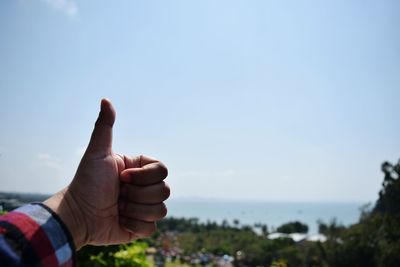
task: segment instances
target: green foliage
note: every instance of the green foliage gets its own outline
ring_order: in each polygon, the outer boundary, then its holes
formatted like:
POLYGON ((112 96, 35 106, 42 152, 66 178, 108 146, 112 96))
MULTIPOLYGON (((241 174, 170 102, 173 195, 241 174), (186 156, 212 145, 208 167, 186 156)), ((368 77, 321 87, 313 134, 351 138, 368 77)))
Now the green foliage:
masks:
POLYGON ((208 230, 206 224, 205 227, 198 232, 192 233, 189 232, 183 233, 179 236, 179 241, 182 249, 188 254, 197 252, 204 249, 217 255, 221 255, 228 254, 233 255, 236 251, 245 249, 249 250, 254 243, 258 243, 257 241, 258 237, 253 231, 249 230, 243 230, 231 228, 219 228, 208 230))
POLYGON ((277 232, 289 234, 292 233, 307 233, 308 231, 308 226, 298 221, 293 221, 295 222, 290 222, 282 225, 277 228, 277 232))
POLYGON ((379 194, 379 198, 374 209, 374 213, 388 214, 396 216, 400 216, 400 184, 399 180, 400 174, 400 161, 395 165, 388 162, 383 162, 381 169, 384 174, 384 180, 382 184, 383 187, 379 194))
MULTIPOLYGON (((201 223, 197 220, 193 219, 177 218, 167 218, 159 223, 159 228, 163 231, 173 231, 177 237, 179 245, 185 255, 190 255, 200 252, 198 251, 213 253, 211 254, 221 256, 226 254, 231 255, 236 255, 240 251, 242 256, 240 260, 237 258, 237 265, 254 266, 269 266, 274 259, 281 255, 287 256, 290 252, 290 247, 294 247, 295 243, 289 238, 270 240, 266 238, 267 225, 257 224, 254 228, 261 228, 263 235, 258 234, 250 227, 246 225, 240 226, 237 220, 234 221, 232 226, 225 222, 220 225, 213 222, 201 223)), ((298 266, 300 252, 297 252, 296 257, 292 257, 288 260, 289 266, 298 266)))
POLYGON ((291 263, 290 265, 293 266, 304 266, 304 256, 298 247, 294 246, 289 246, 279 250, 277 254, 280 259, 285 259, 285 261, 291 263))
POLYGON ((282 259, 278 259, 280 260, 275 260, 271 263, 271 267, 287 267, 287 263, 286 260, 282 259))
POLYGON ((114 246, 97 247, 89 246, 83 248, 78 254, 79 266, 86 267, 92 266, 97 267, 107 266, 124 267, 151 267, 152 265, 147 261, 146 256, 146 250, 148 246, 145 242, 134 242, 129 244, 114 246))
POLYGON ((319 220, 317 223, 318 223, 318 225, 319 233, 323 234, 331 238, 338 238, 340 235, 346 228, 338 223, 336 219, 335 218, 331 220, 329 224, 323 222, 319 220))
POLYGON ((328 241, 321 246, 321 250, 325 260, 330 266, 340 267, 351 266, 357 267, 380 266, 400 266, 400 181, 399 177, 400 171, 400 162, 395 165, 386 162, 382 164, 382 170, 385 175, 382 185, 383 187, 379 194, 379 198, 374 208, 370 211, 364 208, 362 211, 359 223, 353 225, 346 229, 335 224, 327 225, 320 224, 320 231, 323 231, 328 237, 328 241))

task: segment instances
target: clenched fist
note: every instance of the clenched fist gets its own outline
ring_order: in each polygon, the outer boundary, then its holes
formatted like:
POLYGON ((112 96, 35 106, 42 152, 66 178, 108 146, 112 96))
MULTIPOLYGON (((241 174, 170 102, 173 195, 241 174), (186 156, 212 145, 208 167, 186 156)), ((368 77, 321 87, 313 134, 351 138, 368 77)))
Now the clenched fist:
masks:
POLYGON ((59 215, 69 229, 77 249, 87 244, 99 245, 125 243, 137 238, 150 236, 155 230, 155 221, 159 220, 165 216, 167 211, 164 201, 169 197, 170 191, 168 186, 163 180, 167 177, 168 171, 164 164, 157 160, 146 156, 133 157, 117 154, 112 151, 112 129, 116 115, 112 104, 104 98, 101 102, 101 110, 98 118, 87 149, 80 163, 73 180, 70 185, 43 203, 49 207, 59 215))

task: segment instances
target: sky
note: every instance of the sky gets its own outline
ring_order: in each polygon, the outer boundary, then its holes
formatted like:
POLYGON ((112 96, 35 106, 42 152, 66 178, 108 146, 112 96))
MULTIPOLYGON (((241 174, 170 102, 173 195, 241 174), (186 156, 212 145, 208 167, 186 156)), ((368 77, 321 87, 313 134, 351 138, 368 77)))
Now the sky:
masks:
POLYGON ((371 202, 376 200, 383 178, 379 167, 384 160, 395 162, 400 158, 400 128, 399 111, 400 87, 400 1, 274 1, 222 0, 182 1, 24 0, 0 1, 0 191, 55 193, 70 182, 89 139, 102 97, 110 98, 116 108, 117 120, 114 129, 114 151, 131 155, 147 154, 161 159, 170 168, 167 182, 171 185, 173 199, 225 199, 229 200, 371 202))

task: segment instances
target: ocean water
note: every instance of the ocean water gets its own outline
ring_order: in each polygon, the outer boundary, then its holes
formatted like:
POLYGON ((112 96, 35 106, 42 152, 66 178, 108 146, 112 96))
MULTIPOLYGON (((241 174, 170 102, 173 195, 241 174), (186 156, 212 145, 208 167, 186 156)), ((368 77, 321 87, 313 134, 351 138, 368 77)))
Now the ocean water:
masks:
MULTIPOLYGON (((309 234, 318 233, 317 220, 328 222, 334 218, 340 223, 346 226, 357 222, 360 214, 360 208, 367 203, 356 202, 344 203, 312 202, 280 202, 234 201, 209 200, 193 199, 172 199, 167 201, 168 211, 168 216, 189 218, 192 217, 197 218, 204 223, 208 220, 221 223, 225 218, 231 225, 235 219, 239 220, 241 225, 245 224, 252 226, 256 223, 260 223, 267 224, 269 230, 277 227, 284 223, 297 220, 307 224, 309 228, 309 234)), ((0 192, 0 206, 3 200, 19 200, 16 202, 27 203, 45 200, 49 195, 0 192)))
POLYGON ((334 218, 340 223, 347 226, 357 222, 360 215, 360 209, 365 203, 331 203, 323 202, 319 203, 297 202, 267 202, 245 201, 216 201, 200 200, 182 199, 167 201, 168 211, 168 216, 189 218, 194 217, 203 222, 209 220, 221 223, 225 219, 232 225, 234 219, 238 219, 241 225, 253 225, 257 223, 267 224, 269 230, 277 227, 284 223, 296 220, 308 225, 310 235, 318 232, 317 219, 325 222, 329 222, 334 218))

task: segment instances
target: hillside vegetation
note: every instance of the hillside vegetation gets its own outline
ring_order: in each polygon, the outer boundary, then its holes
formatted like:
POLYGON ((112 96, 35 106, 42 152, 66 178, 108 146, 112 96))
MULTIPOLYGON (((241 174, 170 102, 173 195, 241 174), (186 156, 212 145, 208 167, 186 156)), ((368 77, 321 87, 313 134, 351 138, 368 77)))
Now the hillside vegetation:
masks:
MULTIPOLYGON (((268 230, 267 225, 263 224, 253 226, 241 225, 237 219, 231 224, 225 221, 221 225, 213 222, 201 223, 196 219, 168 218, 161 221, 158 226, 159 230, 152 238, 135 242, 129 245, 101 247, 86 247, 79 252, 79 257, 80 266, 193 266, 214 266, 224 264, 228 266, 270 266, 339 267, 400 266, 400 162, 394 165, 385 161, 382 165, 384 178, 378 200, 374 206, 366 206, 362 209, 359 222, 348 227, 341 226, 334 220, 330 222, 319 222, 319 231, 327 237, 326 242, 313 242, 305 240, 297 243, 289 238, 280 238, 271 240, 267 238, 268 230)), ((292 222, 283 225, 277 229, 283 232, 307 232, 308 228, 299 222, 292 222)))

